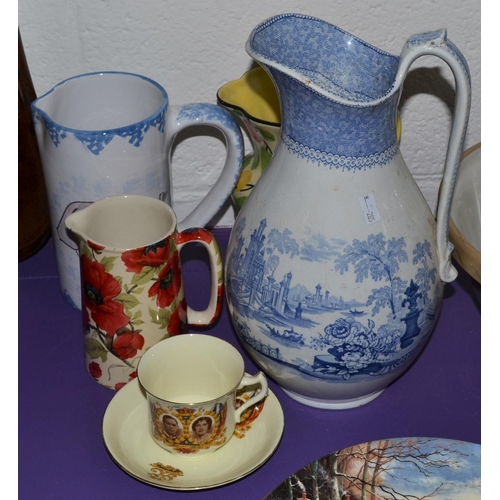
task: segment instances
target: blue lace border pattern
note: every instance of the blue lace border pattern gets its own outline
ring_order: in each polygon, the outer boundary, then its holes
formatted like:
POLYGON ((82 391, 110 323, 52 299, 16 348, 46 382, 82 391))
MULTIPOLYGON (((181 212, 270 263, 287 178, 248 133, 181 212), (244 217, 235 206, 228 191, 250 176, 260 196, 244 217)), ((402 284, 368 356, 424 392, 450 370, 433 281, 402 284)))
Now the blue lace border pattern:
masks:
POLYGON ((91 153, 98 156, 111 141, 117 136, 127 139, 129 143, 136 147, 140 147, 143 140, 146 134, 151 127, 157 128, 160 133, 165 133, 166 113, 166 108, 164 108, 148 119, 129 126, 105 131, 80 131, 66 128, 57 124, 42 114, 37 112, 34 115, 34 119, 44 121, 49 135, 56 148, 60 145, 62 140, 68 137, 68 134, 72 134, 76 139, 86 146, 91 153))
POLYGON ((292 153, 301 158, 322 164, 331 168, 333 167, 344 170, 363 170, 377 166, 382 166, 390 162, 395 156, 399 149, 397 142, 385 150, 380 153, 374 153, 367 156, 356 157, 340 155, 314 149, 306 145, 296 141, 286 134, 282 134, 282 141, 286 148, 292 153))

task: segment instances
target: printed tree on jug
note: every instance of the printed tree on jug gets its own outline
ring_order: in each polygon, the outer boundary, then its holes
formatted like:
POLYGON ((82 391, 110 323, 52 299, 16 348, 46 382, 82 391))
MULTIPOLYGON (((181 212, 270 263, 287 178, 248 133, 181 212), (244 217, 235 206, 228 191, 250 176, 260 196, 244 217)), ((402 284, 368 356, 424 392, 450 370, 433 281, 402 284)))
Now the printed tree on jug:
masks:
POLYGON ((375 235, 369 235, 366 241, 353 240, 352 244, 345 247, 342 255, 335 260, 335 269, 343 275, 349 269, 349 264, 353 264, 357 282, 361 282, 370 276, 374 281, 387 281, 389 285, 373 289, 371 294, 368 298, 367 305, 374 305, 372 312, 373 317, 384 307, 390 307, 393 319, 396 317, 397 304, 402 302, 402 296, 408 284, 397 276, 400 263, 409 261, 405 250, 406 244, 403 237, 397 239, 393 238, 387 241, 382 233, 375 235))
POLYGON ((419 286, 419 290, 422 295, 423 302, 425 305, 428 301, 428 292, 432 289, 431 284, 436 283, 437 273, 437 268, 430 268, 427 259, 432 259, 430 242, 426 241, 422 243, 418 242, 413 252, 413 264, 420 266, 414 279, 415 283, 419 286))

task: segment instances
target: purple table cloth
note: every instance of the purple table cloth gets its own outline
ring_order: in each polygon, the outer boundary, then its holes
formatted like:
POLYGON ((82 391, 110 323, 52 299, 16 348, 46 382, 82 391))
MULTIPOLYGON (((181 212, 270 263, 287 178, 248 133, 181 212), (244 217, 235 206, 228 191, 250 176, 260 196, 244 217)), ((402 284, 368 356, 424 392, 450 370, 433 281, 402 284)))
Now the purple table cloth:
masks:
MULTIPOLYGON (((403 437, 437 437, 480 443, 481 428, 480 353, 480 309, 470 278, 460 269, 458 280, 446 286, 441 313, 433 334, 424 351, 411 368, 374 401, 360 408, 340 411, 314 409, 293 401, 271 379, 270 386, 282 405, 285 421, 284 433, 278 449, 263 466, 244 478, 217 488, 189 492, 161 489, 132 478, 115 464, 105 449, 101 428, 104 412, 115 393, 99 385, 87 374, 84 364, 81 313, 68 305, 60 294, 52 242, 48 242, 39 253, 19 265, 19 496, 20 500, 69 499, 129 499, 146 498, 150 500, 169 498, 258 500, 263 498, 292 473, 316 459, 345 447, 379 439, 403 437)), ((201 250, 195 249, 183 255, 186 295, 191 307, 203 309, 208 299, 209 272, 201 250)), ((219 322, 204 331, 229 341, 243 353, 247 372, 254 373, 259 369, 245 352, 232 327, 225 304, 219 322)), ((228 241, 229 229, 216 229, 214 233, 224 254, 228 241)))

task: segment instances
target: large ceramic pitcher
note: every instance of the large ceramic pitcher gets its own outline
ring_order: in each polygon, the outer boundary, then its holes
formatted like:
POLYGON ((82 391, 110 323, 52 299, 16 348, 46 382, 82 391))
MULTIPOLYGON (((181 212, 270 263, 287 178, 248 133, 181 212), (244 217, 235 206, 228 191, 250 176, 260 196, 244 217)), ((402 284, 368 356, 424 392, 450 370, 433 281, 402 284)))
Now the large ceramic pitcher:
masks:
POLYGON ((230 239, 226 267, 227 296, 234 327, 251 355, 266 373, 275 379, 290 396, 306 405, 333 409, 359 406, 374 399, 411 364, 428 339, 438 317, 444 284, 457 276, 449 258, 448 221, 454 179, 463 144, 470 106, 470 77, 465 59, 443 30, 409 37, 399 58, 374 47, 328 23, 307 16, 290 14, 273 17, 256 26, 247 43, 247 52, 268 70, 279 91, 282 117, 281 137, 268 167, 238 214, 230 239), (455 77, 457 93, 455 110, 436 222, 401 155, 396 134, 397 107, 406 73, 414 60, 423 55, 435 55, 448 63, 455 77))
POLYGON ((171 206, 172 202, 171 173, 169 163, 171 145, 178 132, 192 125, 207 125, 216 127, 224 134, 227 147, 227 155, 218 180, 203 200, 178 226, 182 229, 193 226, 204 226, 219 210, 231 194, 237 181, 242 164, 243 148, 241 133, 230 113, 213 104, 200 103, 177 106, 170 105, 167 93, 157 82, 140 75, 117 72, 101 72, 77 76, 61 82, 31 105, 48 195, 51 223, 61 288, 68 302, 78 308, 81 300, 80 293, 77 245, 68 235, 64 223, 67 215, 95 201, 109 196, 125 194, 139 194, 161 199, 171 206))

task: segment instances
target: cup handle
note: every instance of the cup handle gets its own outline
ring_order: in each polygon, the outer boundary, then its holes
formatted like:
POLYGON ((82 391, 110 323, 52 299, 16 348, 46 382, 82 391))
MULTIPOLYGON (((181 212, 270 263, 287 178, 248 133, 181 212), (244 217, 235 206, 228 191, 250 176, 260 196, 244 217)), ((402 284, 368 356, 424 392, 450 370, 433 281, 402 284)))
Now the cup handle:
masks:
POLYGON ((191 227, 203 227, 208 223, 231 195, 237 183, 242 168, 244 149, 244 144, 241 131, 235 120, 228 111, 216 105, 208 103, 196 103, 180 106, 169 105, 167 115, 167 130, 172 135, 167 142, 170 147, 176 134, 188 126, 203 125, 214 127, 221 131, 225 138, 227 151, 226 160, 221 172, 216 182, 209 192, 191 213, 178 223, 179 231, 191 227))
POLYGON ((211 289, 210 300, 208 306, 205 310, 201 311, 194 310, 188 304, 187 309, 187 318, 188 324, 198 326, 205 326, 209 325, 215 321, 219 315, 221 310, 223 297, 223 275, 222 256, 217 241, 210 231, 203 228, 191 228, 177 233, 176 243, 179 250, 186 244, 191 243, 200 243, 206 248, 209 258, 211 273, 211 289))
POLYGON ((258 394, 252 397, 236 410, 235 415, 236 422, 239 422, 241 416, 250 406, 254 405, 259 402, 267 396, 268 392, 268 384, 266 376, 261 372, 257 374, 252 376, 252 375, 245 374, 240 383, 238 390, 246 386, 251 385, 260 384, 261 390, 258 394))

